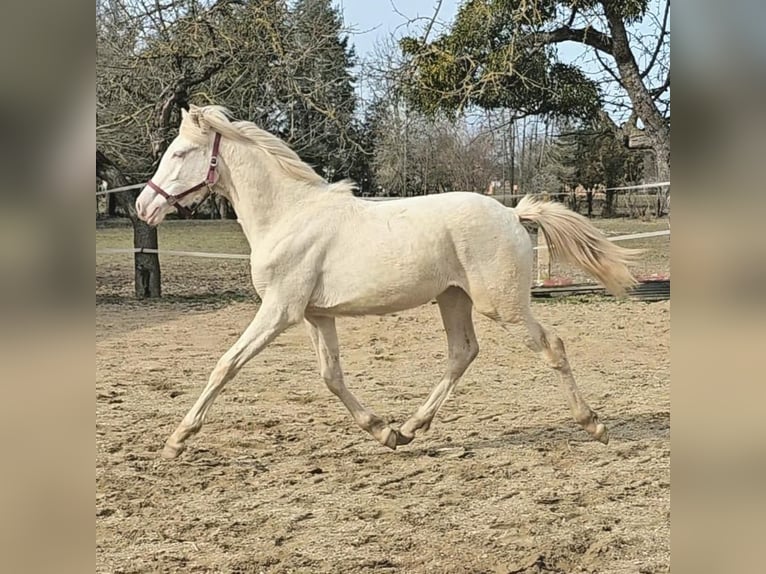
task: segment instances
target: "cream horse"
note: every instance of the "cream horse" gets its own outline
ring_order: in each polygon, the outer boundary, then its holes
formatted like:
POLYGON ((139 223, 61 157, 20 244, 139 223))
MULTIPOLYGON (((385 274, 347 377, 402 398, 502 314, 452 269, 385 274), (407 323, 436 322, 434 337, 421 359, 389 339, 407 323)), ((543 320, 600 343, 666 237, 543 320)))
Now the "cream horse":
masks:
POLYGON ((533 257, 532 243, 521 221, 535 222, 543 230, 554 255, 558 254, 589 272, 617 296, 636 282, 626 266, 633 253, 610 242, 584 218, 561 205, 524 197, 516 208, 506 208, 494 199, 473 193, 451 193, 374 203, 353 197, 351 181, 329 184, 279 139, 249 122, 231 122, 222 106, 206 106, 184 112, 179 134, 167 149, 152 180, 136 199, 138 216, 156 226, 176 204, 184 209, 212 190, 231 200, 251 249, 251 281, 263 301, 252 323, 217 363, 201 395, 166 442, 162 455, 172 459, 181 453, 188 438, 199 431, 216 396, 238 371, 288 327, 304 321, 314 346, 324 382, 350 412, 358 425, 391 450, 412 441, 418 430, 427 431, 436 413, 479 351, 472 320, 472 308, 505 327, 522 324, 529 332, 528 346, 539 353, 556 372, 575 419, 593 438, 608 443, 607 429, 581 395, 575 383, 561 339, 534 319, 529 308, 533 257), (448 357, 446 372, 423 404, 397 430, 362 404, 343 382, 335 317, 393 313, 422 305, 434 299, 438 303, 447 337, 448 357), (198 184, 207 169, 208 178, 198 184))

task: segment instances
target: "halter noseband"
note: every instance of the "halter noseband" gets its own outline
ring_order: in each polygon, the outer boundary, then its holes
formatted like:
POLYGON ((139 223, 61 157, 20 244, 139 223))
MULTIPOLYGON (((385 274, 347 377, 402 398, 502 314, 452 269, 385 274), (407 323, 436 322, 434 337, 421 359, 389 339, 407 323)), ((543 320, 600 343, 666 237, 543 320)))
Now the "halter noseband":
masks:
POLYGON ((179 194, 175 195, 169 194, 156 184, 150 179, 146 184, 158 194, 166 199, 169 205, 175 206, 179 214, 185 218, 189 218, 193 216, 198 208, 211 192, 218 179, 217 166, 221 138, 221 134, 216 131, 208 171, 205 180, 191 188, 179 194), (197 191, 203 187, 207 187, 207 192, 194 208, 190 209, 180 204, 179 201, 188 195, 197 191))

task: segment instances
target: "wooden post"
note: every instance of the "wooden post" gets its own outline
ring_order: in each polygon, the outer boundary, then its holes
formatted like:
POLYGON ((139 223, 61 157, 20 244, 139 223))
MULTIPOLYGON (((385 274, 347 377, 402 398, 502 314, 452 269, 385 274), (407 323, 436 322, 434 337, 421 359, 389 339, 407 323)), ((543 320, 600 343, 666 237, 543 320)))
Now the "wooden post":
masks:
MULTIPOLYGON (((137 298, 156 298, 161 296, 161 274, 158 253, 138 253, 134 253, 134 265, 135 269, 134 280, 135 293, 137 298)), ((150 226, 138 218, 135 209, 135 201, 139 191, 134 190, 113 195, 125 214, 130 218, 133 227, 134 247, 139 248, 157 249, 158 245, 157 227, 150 226)), ((111 187, 121 187, 130 183, 124 174, 110 159, 97 149, 96 154, 96 175, 111 187)))
POLYGON ((537 279, 538 283, 542 283, 550 278, 550 252, 543 232, 538 225, 537 238, 537 279))

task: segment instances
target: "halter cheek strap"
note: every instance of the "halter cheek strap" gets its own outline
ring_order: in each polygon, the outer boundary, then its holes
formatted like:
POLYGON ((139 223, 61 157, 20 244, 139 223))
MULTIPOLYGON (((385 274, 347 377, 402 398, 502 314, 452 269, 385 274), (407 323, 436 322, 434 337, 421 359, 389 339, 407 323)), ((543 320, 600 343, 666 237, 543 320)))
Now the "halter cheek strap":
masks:
POLYGON ((204 181, 181 193, 174 195, 168 193, 150 179, 147 183, 148 186, 161 196, 166 199, 169 205, 174 206, 180 215, 185 218, 189 218, 193 216, 198 208, 212 191, 212 187, 218 182, 218 173, 217 171, 221 137, 221 133, 216 133, 214 139, 212 152, 206 177, 204 181), (178 203, 181 199, 203 188, 207 186, 207 192, 192 210, 178 203))

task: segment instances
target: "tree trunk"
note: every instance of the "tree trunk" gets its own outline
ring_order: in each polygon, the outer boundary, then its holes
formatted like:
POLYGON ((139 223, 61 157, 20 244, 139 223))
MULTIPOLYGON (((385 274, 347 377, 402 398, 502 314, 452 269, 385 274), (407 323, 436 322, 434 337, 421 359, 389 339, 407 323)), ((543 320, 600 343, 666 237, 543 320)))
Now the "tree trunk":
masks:
POLYGON ((657 164, 658 177, 660 181, 670 181, 670 131, 667 123, 658 110, 650 92, 644 83, 630 45, 624 23, 613 2, 602 2, 612 37, 612 53, 619 71, 621 81, 633 105, 634 111, 643 122, 645 131, 650 140, 657 164))
POLYGON ((516 137, 514 121, 511 119, 509 126, 510 144, 509 142, 510 168, 510 191, 512 195, 512 204, 515 208, 517 204, 517 198, 513 197, 515 194, 515 147, 516 137))
POLYGON ((222 196, 214 193, 214 197, 213 201, 217 211, 220 219, 225 220, 236 219, 237 217, 235 212, 232 206, 228 200, 222 196))
POLYGON ((107 195, 107 217, 112 218, 117 216, 117 200, 114 193, 107 195))
MULTIPOLYGON (((161 296, 161 272, 157 253, 136 253, 134 258, 135 266, 135 293, 138 298, 157 298, 161 296)), ((146 247, 157 250, 157 228, 148 225, 137 218, 130 217, 134 224, 134 247, 146 247)))
MULTIPOLYGON (((161 275, 158 254, 154 253, 135 253, 134 257, 135 275, 135 293, 137 298, 157 298, 161 296, 161 275)), ((157 235, 157 229, 148 225, 137 217, 134 205, 138 194, 135 190, 116 193, 113 197, 130 219, 134 230, 134 248, 157 249, 158 244, 157 235)), ((111 160, 97 149, 96 173, 98 177, 107 182, 110 188, 130 185, 129 181, 111 160)))
MULTIPOLYGON (((670 144, 669 140, 656 139, 653 143, 653 147, 657 169, 658 181, 663 182, 670 182, 670 144)), ((669 186, 657 189, 658 202, 656 216, 660 217, 667 212, 668 201, 670 190, 669 186)))
POLYGON ((526 153, 526 141, 527 137, 526 120, 526 115, 522 120, 522 130, 521 143, 519 167, 519 187, 520 193, 526 193, 528 186, 524 178, 527 174, 527 167, 525 163, 526 153))

